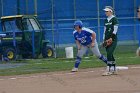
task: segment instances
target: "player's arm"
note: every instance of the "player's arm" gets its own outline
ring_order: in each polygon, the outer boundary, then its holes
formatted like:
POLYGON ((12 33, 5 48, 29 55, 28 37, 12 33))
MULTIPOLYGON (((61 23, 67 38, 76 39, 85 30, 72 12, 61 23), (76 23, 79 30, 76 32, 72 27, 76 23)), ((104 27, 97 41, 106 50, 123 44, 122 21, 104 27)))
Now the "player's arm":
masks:
POLYGON ((91 34, 92 39, 92 43, 91 45, 93 48, 95 44, 96 34, 93 30, 92 36, 91 34))
POLYGON ((118 25, 114 25, 114 30, 112 34, 111 38, 114 38, 117 33, 118 29, 118 25))
POLYGON ((107 45, 111 45, 111 44, 114 40, 118 30, 118 25, 114 25, 114 30, 111 36, 111 38, 110 38, 106 41, 107 43, 107 45))
POLYGON ((81 45, 78 40, 75 40, 78 50, 80 50, 81 49, 81 45))
POLYGON ((108 40, 109 42, 113 42, 115 39, 115 37, 117 33, 118 29, 118 25, 119 23, 116 17, 115 16, 113 20, 114 30, 111 36, 108 40))
POLYGON ((76 45, 79 51, 81 49, 81 45, 79 41, 77 39, 75 33, 77 32, 75 31, 74 30, 73 34, 76 44, 76 45))
POLYGON ((117 33, 118 29, 118 25, 114 25, 114 30, 112 34, 110 39, 108 40, 112 42, 114 39, 117 33))
POLYGON ((103 41, 105 41, 105 35, 106 27, 104 26, 103 38, 103 41))
POLYGON ((86 32, 87 30, 89 37, 90 35, 92 39, 91 46, 93 47, 95 43, 96 35, 96 34, 93 30, 89 29, 86 29, 86 32))
POLYGON ((117 18, 114 18, 113 25, 114 23, 114 30, 111 36, 111 39, 114 40, 118 30, 118 22, 117 18))
POLYGON ((92 38, 92 43, 95 43, 96 35, 96 33, 94 31, 91 36, 92 38))
POLYGON ((87 35, 91 37, 92 41, 91 43, 91 47, 94 47, 95 44, 96 34, 93 30, 86 28, 83 29, 86 31, 87 31, 87 35))

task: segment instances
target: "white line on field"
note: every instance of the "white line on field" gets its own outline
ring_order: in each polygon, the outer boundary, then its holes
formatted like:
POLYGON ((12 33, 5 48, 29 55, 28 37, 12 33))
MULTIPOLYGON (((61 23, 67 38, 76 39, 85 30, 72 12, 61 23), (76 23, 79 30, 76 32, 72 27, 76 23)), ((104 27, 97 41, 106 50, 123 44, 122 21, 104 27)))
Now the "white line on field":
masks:
POLYGON ((65 73, 69 75, 73 74, 75 73, 65 73))
POLYGON ((16 78, 8 78, 12 80, 18 79, 16 78))

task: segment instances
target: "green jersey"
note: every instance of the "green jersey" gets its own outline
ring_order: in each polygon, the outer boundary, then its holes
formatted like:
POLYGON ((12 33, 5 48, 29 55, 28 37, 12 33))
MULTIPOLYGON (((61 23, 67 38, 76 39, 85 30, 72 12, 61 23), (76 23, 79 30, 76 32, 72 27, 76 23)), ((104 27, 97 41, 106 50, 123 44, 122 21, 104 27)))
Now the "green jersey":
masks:
MULTIPOLYGON (((106 28, 105 33, 105 40, 109 39, 109 37, 110 39, 112 35, 114 30, 114 26, 117 25, 118 25, 118 21, 116 17, 114 15, 108 22, 108 19, 105 19, 105 23, 104 24, 106 28)), ((113 41, 117 41, 117 33, 113 39, 113 41)))

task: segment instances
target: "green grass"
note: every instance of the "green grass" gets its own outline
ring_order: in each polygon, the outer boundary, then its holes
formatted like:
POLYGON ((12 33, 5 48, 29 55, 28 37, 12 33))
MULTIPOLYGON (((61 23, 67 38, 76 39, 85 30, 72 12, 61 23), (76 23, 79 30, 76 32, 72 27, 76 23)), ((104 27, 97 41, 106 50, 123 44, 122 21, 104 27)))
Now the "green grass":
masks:
MULTIPOLYGON (((57 59, 52 58, 50 59, 38 59, 28 60, 24 60, 12 62, 12 64, 21 63, 27 63, 26 65, 19 67, 7 69, 1 69, 0 72, 0 76, 17 75, 25 74, 42 73, 46 72, 63 71, 70 71, 74 65, 74 59, 56 58, 57 59)), ((135 53, 133 52, 130 52, 126 53, 121 53, 115 54, 116 59, 117 63, 117 65, 133 65, 140 64, 140 57, 135 57, 135 53)), ((90 68, 102 67, 106 65, 101 61, 96 58, 97 57, 91 56, 87 59, 88 58, 83 58, 82 62, 79 68, 81 69, 90 68)))
MULTIPOLYGON (((65 59, 65 52, 64 48, 62 48, 56 53, 62 57, 62 58, 41 59, 25 60, 13 61, 12 64, 21 63, 25 63, 27 64, 19 67, 7 69, 0 69, 0 76, 18 75, 26 74, 41 73, 42 73, 58 71, 69 71, 73 68, 75 59, 65 59)), ((131 65, 135 65, 140 64, 140 57, 134 57, 136 56, 135 52, 138 47, 139 46, 118 46, 115 52, 115 56, 117 64, 118 65, 122 66, 131 65)), ((87 58, 89 59, 83 58, 82 63, 81 63, 79 68, 81 69, 92 68, 101 67, 105 67, 106 65, 101 61, 96 58, 97 57, 91 56, 91 52, 89 52, 89 56, 91 57, 87 58)), ((101 54, 102 52, 105 56, 106 54, 105 50, 104 48, 100 48, 101 54)), ((76 54, 76 48, 74 48, 74 54, 76 54)), ((6 64, 5 62, 1 64, 6 64)))

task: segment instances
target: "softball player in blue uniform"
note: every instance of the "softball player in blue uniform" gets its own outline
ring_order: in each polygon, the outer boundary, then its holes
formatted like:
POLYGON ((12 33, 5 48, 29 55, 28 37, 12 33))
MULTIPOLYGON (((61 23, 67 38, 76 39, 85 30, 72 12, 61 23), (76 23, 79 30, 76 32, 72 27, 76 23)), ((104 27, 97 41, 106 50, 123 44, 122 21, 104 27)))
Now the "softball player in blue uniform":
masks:
POLYGON ((89 48, 91 49, 92 53, 96 55, 96 57, 97 57, 101 60, 107 64, 107 58, 103 56, 100 52, 98 48, 98 45, 96 41, 96 33, 90 29, 83 27, 83 25, 82 21, 78 20, 74 22, 74 27, 75 31, 73 33, 76 43, 78 50, 77 57, 76 59, 74 69, 73 67, 72 72, 76 72, 78 71, 78 67, 81 62, 81 60, 83 56, 86 52, 88 49, 89 48))

